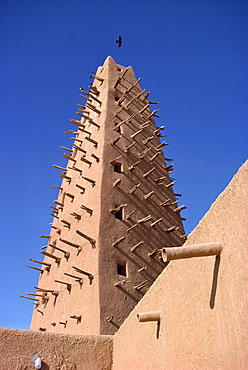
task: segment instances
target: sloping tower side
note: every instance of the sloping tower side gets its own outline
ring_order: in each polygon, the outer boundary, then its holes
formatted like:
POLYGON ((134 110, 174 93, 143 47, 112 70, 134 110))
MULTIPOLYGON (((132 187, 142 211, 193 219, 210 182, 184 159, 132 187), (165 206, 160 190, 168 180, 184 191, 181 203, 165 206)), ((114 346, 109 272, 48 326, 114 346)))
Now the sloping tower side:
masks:
POLYGON ((65 148, 67 152, 68 163, 66 168, 55 166, 63 171, 60 175, 63 179, 59 191, 58 200, 54 201, 52 212, 54 216, 50 234, 47 238, 48 242, 41 252, 45 256, 41 266, 41 274, 34 298, 35 307, 30 329, 75 334, 114 334, 166 265, 161 261, 158 251, 161 247, 182 245, 185 235, 180 213, 184 206, 179 207, 172 187, 175 181, 169 177, 174 167, 170 159, 165 160, 162 149, 168 144, 160 141, 162 127, 157 127, 154 120, 158 111, 150 109, 158 103, 148 101, 149 92, 142 90, 131 67, 126 68, 116 64, 112 58, 108 57, 103 66, 98 68, 94 81, 87 92, 82 90, 82 95, 85 99, 84 105, 78 105, 79 120, 74 119, 70 120, 76 127, 75 131, 69 130, 74 136, 72 149, 65 148))

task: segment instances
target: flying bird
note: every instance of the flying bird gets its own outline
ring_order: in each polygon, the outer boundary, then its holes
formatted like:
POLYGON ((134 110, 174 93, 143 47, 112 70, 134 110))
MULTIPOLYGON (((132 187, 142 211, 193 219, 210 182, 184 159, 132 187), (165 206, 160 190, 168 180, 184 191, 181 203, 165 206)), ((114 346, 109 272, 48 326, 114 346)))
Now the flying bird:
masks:
POLYGON ((122 38, 120 35, 119 37, 116 41, 116 42, 118 45, 118 47, 121 47, 122 43, 122 38))

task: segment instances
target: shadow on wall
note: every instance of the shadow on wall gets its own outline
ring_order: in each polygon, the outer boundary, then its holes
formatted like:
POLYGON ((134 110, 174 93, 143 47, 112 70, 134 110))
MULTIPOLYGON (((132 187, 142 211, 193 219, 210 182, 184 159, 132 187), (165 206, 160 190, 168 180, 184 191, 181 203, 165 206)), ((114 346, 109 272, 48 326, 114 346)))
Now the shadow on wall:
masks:
POLYGON ((220 261, 221 258, 220 255, 217 255, 215 261, 213 276, 212 286, 210 300, 210 308, 213 309, 215 305, 215 300, 217 288, 218 275, 219 271, 220 261))

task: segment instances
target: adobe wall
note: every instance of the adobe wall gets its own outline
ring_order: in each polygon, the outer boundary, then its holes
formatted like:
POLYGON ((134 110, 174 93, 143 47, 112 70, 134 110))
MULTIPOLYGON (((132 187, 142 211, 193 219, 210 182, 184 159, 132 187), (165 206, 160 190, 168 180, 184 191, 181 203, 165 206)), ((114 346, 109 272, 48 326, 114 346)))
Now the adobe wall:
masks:
POLYGON ((112 336, 85 336, 44 333, 39 332, 22 330, 0 328, 0 370, 30 370, 35 368, 30 361, 31 355, 37 351, 40 355, 43 361, 42 370, 106 370, 111 369, 112 359, 112 336))
POLYGON ((144 298, 140 301, 114 337, 114 346, 113 369, 117 370, 128 369, 164 369, 168 370, 213 369, 225 370, 248 369, 248 328, 247 323, 248 311, 247 302, 248 254, 247 250, 248 238, 247 216, 248 212, 247 195, 248 189, 247 184, 248 160, 240 169, 226 189, 220 195, 196 228, 189 237, 185 245, 218 241, 223 244, 223 250, 220 258, 213 256, 171 261, 150 289, 144 298), (161 310, 161 320, 159 327, 156 322, 138 322, 136 313, 161 310))

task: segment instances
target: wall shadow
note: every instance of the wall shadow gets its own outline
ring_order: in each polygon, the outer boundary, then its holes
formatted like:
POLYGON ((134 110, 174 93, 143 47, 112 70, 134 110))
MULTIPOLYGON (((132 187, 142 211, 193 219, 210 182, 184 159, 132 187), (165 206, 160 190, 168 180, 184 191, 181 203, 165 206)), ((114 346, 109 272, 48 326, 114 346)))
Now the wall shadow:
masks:
POLYGON ((213 276, 212 286, 210 300, 210 308, 213 309, 215 305, 215 300, 217 288, 218 275, 219 271, 220 259, 220 255, 217 255, 215 261, 213 276))

